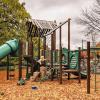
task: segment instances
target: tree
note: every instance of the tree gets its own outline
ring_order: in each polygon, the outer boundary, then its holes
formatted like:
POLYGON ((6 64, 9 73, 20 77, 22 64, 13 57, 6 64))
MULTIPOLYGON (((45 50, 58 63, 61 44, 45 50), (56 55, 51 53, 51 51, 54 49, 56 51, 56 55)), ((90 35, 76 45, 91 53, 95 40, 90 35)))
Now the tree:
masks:
POLYGON ((25 25, 28 18, 30 18, 30 16, 26 11, 24 7, 25 6, 21 4, 20 5, 19 0, 0 0, 0 43, 2 43, 10 39, 16 38, 20 39, 19 38, 25 39, 26 38, 26 34, 25 34, 27 31, 25 25))
POLYGON ((87 33, 84 35, 91 35, 92 36, 92 40, 94 43, 95 39, 95 35, 98 34, 99 34, 100 30, 100 0, 96 0, 95 3, 91 9, 88 9, 82 10, 82 16, 77 19, 77 23, 82 25, 85 26, 84 31, 84 33, 87 33))

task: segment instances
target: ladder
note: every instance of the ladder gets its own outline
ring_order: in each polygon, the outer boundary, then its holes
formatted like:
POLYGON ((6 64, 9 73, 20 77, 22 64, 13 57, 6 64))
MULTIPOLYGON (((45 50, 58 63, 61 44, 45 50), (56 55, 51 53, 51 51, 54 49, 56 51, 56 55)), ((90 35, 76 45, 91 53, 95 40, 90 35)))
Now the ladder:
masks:
POLYGON ((15 77, 15 68, 13 64, 11 64, 10 59, 11 61, 11 56, 9 54, 7 57, 7 80, 12 79, 16 78, 15 77))
POLYGON ((11 66, 9 66, 9 79, 14 79, 15 77, 15 69, 13 65, 11 66))

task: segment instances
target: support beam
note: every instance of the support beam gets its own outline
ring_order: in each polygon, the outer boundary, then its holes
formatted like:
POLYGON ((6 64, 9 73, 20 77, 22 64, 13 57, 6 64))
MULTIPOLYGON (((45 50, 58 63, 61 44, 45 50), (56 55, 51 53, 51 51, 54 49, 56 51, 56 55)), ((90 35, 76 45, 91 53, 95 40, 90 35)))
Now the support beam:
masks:
MULTIPOLYGON (((54 50, 53 45, 53 34, 51 34, 51 69, 53 68, 53 48, 54 50)), ((53 81, 53 70, 51 70, 51 76, 51 81, 53 81)))
MULTIPOLYGON (((69 17, 68 22, 68 65, 70 69, 70 21, 71 19, 69 17)), ((70 73, 68 73, 68 81, 70 78, 70 73)))
POLYGON ((46 37, 42 38, 44 39, 43 42, 43 47, 44 45, 43 49, 44 47, 43 54, 45 59, 46 54, 45 56, 46 46, 46 37))
POLYGON ((78 65, 79 69, 78 67, 79 79, 79 83, 81 83, 81 72, 80 74, 81 68, 80 69, 81 65, 80 67, 81 57, 81 48, 79 46, 79 54, 78 61, 78 65))
POLYGON ((90 42, 87 42, 87 94, 90 94, 90 42))
POLYGON ((19 40, 19 81, 22 77, 22 42, 23 41, 19 40))
MULTIPOLYGON (((67 19, 66 21, 62 23, 55 28, 48 32, 47 33, 45 36, 47 36, 53 34, 54 31, 58 29, 60 28, 58 27, 60 27, 67 23, 68 21, 67 19)), ((70 20, 71 20, 71 19, 70 18, 70 20)))
POLYGON ((29 47, 28 45, 29 50, 27 51, 29 51, 28 55, 30 55, 31 63, 31 74, 32 76, 34 71, 33 68, 34 70, 33 58, 33 42, 31 41, 29 41, 29 47))
POLYGON ((38 59, 40 59, 40 34, 38 32, 38 59))
POLYGON ((60 64, 60 77, 59 81, 61 85, 62 83, 62 44, 61 46, 62 40, 61 41, 62 35, 62 28, 60 26, 59 30, 60 28, 59 33, 59 38, 60 42, 59 40, 59 45, 60 55, 59 53, 60 57, 59 56, 60 60, 59 58, 60 62, 59 60, 60 64))
POLYGON ((7 55, 7 80, 9 80, 9 55, 7 55))
POLYGON ((56 31, 54 31, 53 34, 53 44, 54 56, 54 62, 56 62, 56 51, 55 53, 56 49, 56 31))

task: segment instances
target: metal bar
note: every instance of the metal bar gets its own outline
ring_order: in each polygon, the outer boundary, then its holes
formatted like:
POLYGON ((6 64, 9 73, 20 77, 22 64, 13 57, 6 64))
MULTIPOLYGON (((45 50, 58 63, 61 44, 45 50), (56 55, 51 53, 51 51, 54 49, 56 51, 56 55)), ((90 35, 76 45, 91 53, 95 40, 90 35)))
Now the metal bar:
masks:
POLYGON ((40 34, 38 32, 38 59, 40 59, 40 34))
POLYGON ((31 66, 32 64, 31 69, 31 74, 33 77, 34 68, 33 55, 33 43, 32 40, 30 44, 31 46, 31 66))
POLYGON ((53 34, 53 50, 56 50, 56 31, 54 31, 53 34))
POLYGON ((78 61, 78 65, 79 69, 78 67, 79 79, 79 83, 81 83, 81 77, 80 68, 81 70, 80 66, 81 56, 80 57, 81 52, 81 48, 79 46, 79 54, 78 61))
POLYGON ((83 49, 83 39, 82 41, 82 51, 83 49))
MULTIPOLYGON (((43 36, 49 36, 47 35, 53 34, 53 32, 62 26, 69 21, 67 19, 66 21, 62 23, 55 28, 48 32, 47 33, 46 35, 43 36)), ((70 18, 70 20, 71 20, 71 19, 70 18)))
POLYGON ((51 81, 53 81, 53 68, 52 70, 53 66, 53 34, 51 34, 51 70, 52 68, 51 73, 51 81))
POLYGON ((94 71, 95 75, 95 93, 97 89, 97 83, 96 85, 97 78, 96 71, 97 73, 96 64, 96 59, 97 61, 96 56, 96 51, 94 49, 95 55, 95 67, 94 65, 95 69, 95 73, 94 71))
POLYGON ((52 35, 53 43, 54 56, 53 60, 54 58, 54 63, 56 61, 56 57, 55 53, 56 47, 56 31, 54 31, 52 35))
MULTIPOLYGON (((70 69, 70 20, 72 19, 68 19, 68 66, 70 69)), ((68 81, 70 78, 70 73, 68 73, 68 81)))
MULTIPOLYGON (((98 48, 90 48, 91 52, 92 50, 96 50, 99 51, 100 49, 100 48, 96 47, 98 48)), ((87 51, 87 49, 83 49, 83 51, 87 51)))
POLYGON ((44 52, 43 53, 45 59, 46 54, 45 56, 46 46, 46 37, 44 37, 44 52))
MULTIPOLYGON (((44 47, 43 54, 45 59, 46 57, 46 37, 42 38, 44 39, 43 44, 43 49, 44 47)), ((44 61, 44 65, 46 65, 46 61, 44 61)))
POLYGON ((61 44, 62 40, 61 41, 62 35, 61 36, 62 32, 62 29, 60 25, 60 27, 59 30, 60 28, 59 33, 59 41, 60 39, 59 44, 60 56, 60 81, 59 79, 61 85, 62 83, 62 48, 61 44))
POLYGON ((87 94, 90 94, 90 42, 87 42, 87 94))
POLYGON ((23 41, 19 40, 19 81, 22 77, 22 42, 23 41))
POLYGON ((9 80, 9 55, 7 55, 7 80, 9 80))

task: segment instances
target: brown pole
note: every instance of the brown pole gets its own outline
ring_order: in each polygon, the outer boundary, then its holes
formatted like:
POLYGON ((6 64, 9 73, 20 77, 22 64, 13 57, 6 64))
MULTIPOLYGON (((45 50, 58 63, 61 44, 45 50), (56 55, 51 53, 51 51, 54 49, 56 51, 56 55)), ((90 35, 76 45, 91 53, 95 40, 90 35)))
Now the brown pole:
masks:
POLYGON ((19 81, 22 77, 22 42, 23 41, 19 40, 19 81))
POLYGON ((38 33, 39 34, 38 37, 38 59, 40 59, 40 34, 38 33))
POLYGON ((62 33, 61 26, 60 28, 59 32, 60 30, 59 36, 59 40, 60 40, 59 44, 60 56, 60 81, 59 79, 61 85, 62 83, 62 45, 61 47, 62 39, 61 41, 62 35, 61 36, 62 33))
MULTIPOLYGON (((53 34, 51 34, 51 68, 53 68, 53 34)), ((53 81, 53 70, 51 70, 51 81, 53 81)))
POLYGON ((90 94, 90 42, 87 42, 87 94, 90 94))
MULTIPOLYGON (((70 21, 71 19, 69 17, 68 22, 68 66, 70 69, 70 21)), ((70 78, 70 73, 68 73, 68 81, 70 78)))
POLYGON ((7 80, 9 80, 9 55, 7 55, 7 80))
POLYGON ((53 38, 52 36, 53 40, 53 50, 56 50, 56 31, 53 32, 53 38))
MULTIPOLYGON (((44 39, 43 44, 43 55, 46 60, 46 37, 42 38, 44 39)), ((44 65, 46 66, 46 61, 44 61, 44 65)))
POLYGON ((28 49, 29 53, 28 55, 30 55, 31 63, 31 75, 33 75, 34 69, 33 56, 33 42, 31 41, 29 41, 29 48, 28 46, 29 51, 28 49))
POLYGON ((54 31, 53 34, 53 44, 54 56, 54 62, 56 62, 56 31, 54 31))
POLYGON ((79 83, 81 83, 81 76, 80 71, 81 67, 80 69, 81 65, 80 67, 81 56, 80 58, 81 49, 80 46, 79 49, 79 54, 78 61, 78 65, 79 69, 78 67, 79 79, 79 83))
POLYGON ((44 52, 43 53, 45 59, 46 54, 45 56, 46 46, 46 37, 44 37, 44 52))

